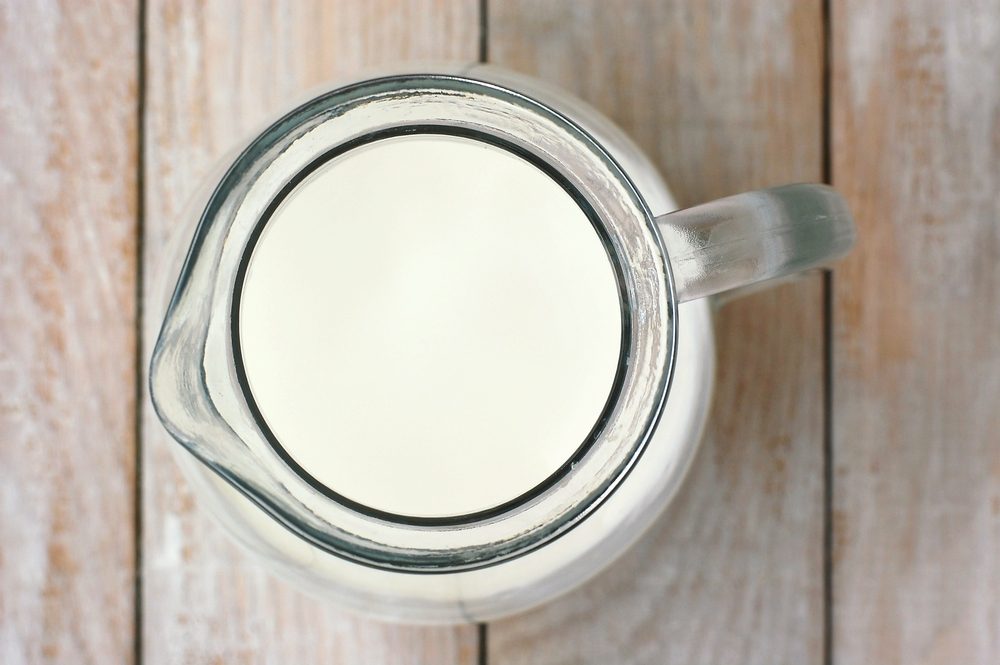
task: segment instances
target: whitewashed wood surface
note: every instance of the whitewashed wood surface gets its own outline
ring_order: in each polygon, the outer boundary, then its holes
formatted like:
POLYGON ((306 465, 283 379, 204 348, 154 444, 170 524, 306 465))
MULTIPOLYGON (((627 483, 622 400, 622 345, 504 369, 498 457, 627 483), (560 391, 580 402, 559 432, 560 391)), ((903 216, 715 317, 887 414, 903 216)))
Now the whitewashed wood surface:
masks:
POLYGON ((133 661, 135 558, 135 466, 137 177, 137 6, 105 0, 71 8, 57 3, 0 2, 0 663, 125 663, 133 661))
MULTIPOLYGON (((316 85, 366 67, 408 59, 476 59, 478 52, 478 11, 473 1, 446 4, 417 0, 410 2, 305 2, 298 0, 241 3, 163 0, 149 3, 147 20, 146 140, 144 169, 146 185, 143 265, 150 290, 173 226, 186 201, 217 160, 235 142, 316 85)), ((144 398, 142 456, 142 663, 233 663, 473 663, 477 652, 476 627, 429 629, 390 626, 354 618, 326 604, 308 598, 272 578, 234 546, 196 505, 167 448, 172 444, 144 398)), ((147 319, 143 326, 146 354, 154 342, 160 322, 147 319)), ((147 289, 147 301, 160 296, 147 289)))
POLYGON ((1000 663, 1000 253, 1000 0, 627 0, 336 0, 88 0, 7 0, 0 3, 0 533, 0 663, 733 663, 1000 663), (825 283, 818 275, 728 305, 718 316, 720 376, 710 431, 687 484, 660 524, 618 564, 582 589, 535 611, 481 628, 428 629, 388 626, 353 618, 284 587, 234 548, 200 510, 177 471, 140 379, 159 321, 140 315, 137 295, 151 303, 164 248, 183 205, 218 156, 246 132, 314 85, 381 63, 448 58, 471 60, 480 57, 566 86, 619 122, 650 152, 683 205, 779 182, 830 179, 850 198, 862 233, 858 249, 825 283))
MULTIPOLYGON (((822 605, 823 325, 821 276, 817 275, 727 306, 718 318, 719 374, 715 401, 704 446, 681 493, 653 531, 621 561, 583 589, 535 611, 489 626, 488 641, 490 663, 819 663, 822 658, 822 605)), ((560 83, 608 114, 651 152, 681 205, 690 205, 754 188, 822 177, 822 19, 819 5, 797 2, 666 3, 647 0, 622 5, 598 0, 540 2, 492 2, 489 23, 489 59, 560 83)))
POLYGON ((840 663, 1000 663, 1000 2, 834 1, 833 182, 849 196, 860 224, 861 244, 835 275, 834 341, 835 545, 833 550, 835 654, 840 663))

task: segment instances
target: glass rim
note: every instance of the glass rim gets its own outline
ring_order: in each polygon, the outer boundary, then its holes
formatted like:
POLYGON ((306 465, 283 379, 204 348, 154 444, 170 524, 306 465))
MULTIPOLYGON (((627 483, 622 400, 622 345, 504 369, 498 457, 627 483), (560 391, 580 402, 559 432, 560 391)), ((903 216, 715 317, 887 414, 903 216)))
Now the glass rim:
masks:
MULTIPOLYGON (((364 510, 324 491, 300 469, 288 468, 314 491, 378 525, 422 534, 430 531, 465 532, 518 515, 518 508, 539 500, 575 473, 593 449, 604 442, 609 411, 620 406, 621 393, 628 377, 645 371, 649 395, 638 404, 646 413, 628 414, 639 422, 628 453, 596 490, 584 495, 567 510, 537 526, 516 542, 492 540, 476 548, 454 547, 415 553, 399 547, 373 548, 371 537, 337 538, 312 518, 316 508, 306 491, 284 497, 274 490, 289 478, 276 478, 259 458, 257 479, 248 470, 256 465, 234 464, 226 455, 206 454, 209 447, 167 427, 192 453, 287 528, 321 549, 364 565, 413 573, 448 572, 486 567, 522 555, 569 531, 589 516, 614 492, 639 460, 661 414, 672 376, 676 352, 676 293, 668 257, 650 211, 632 181, 601 144, 582 127, 553 107, 507 87, 459 74, 414 73, 370 79, 332 90, 311 100, 278 119, 254 139, 229 166, 204 207, 197 231, 168 310, 167 320, 182 306, 198 255, 207 242, 207 232, 222 218, 231 226, 265 170, 303 134, 299 131, 315 122, 313 129, 338 117, 335 111, 385 93, 389 96, 408 90, 422 90, 455 101, 462 93, 505 102, 505 113, 518 108, 532 121, 545 117, 571 156, 590 152, 590 166, 603 165, 603 174, 588 173, 624 199, 637 219, 640 214, 645 228, 635 245, 644 245, 646 261, 635 264, 622 249, 621 220, 602 213, 593 191, 578 186, 580 179, 564 161, 559 166, 511 129, 512 135, 494 134, 484 127, 466 128, 459 108, 456 122, 391 124, 380 131, 400 134, 432 128, 440 132, 465 132, 527 157, 567 189, 592 221, 614 267, 622 309, 622 346, 614 385, 605 408, 586 441, 554 474, 528 493, 491 509, 455 518, 417 518, 364 510), (653 326, 651 313, 660 321, 661 361, 658 367, 637 367, 635 348, 640 325, 653 326), (644 287, 662 300, 659 310, 641 297, 644 287), (258 482, 268 475, 277 483, 258 482), (635 274, 652 269, 655 275, 635 274)), ((244 372, 240 378, 239 295, 254 241, 252 233, 262 231, 270 215, 256 215, 248 240, 242 241, 236 277, 228 289, 231 299, 228 315, 228 349, 242 400, 273 451, 282 457, 265 421, 255 409, 244 372)), ((268 196, 270 212, 305 175, 309 165, 296 169, 291 179, 268 196)), ((323 156, 344 152, 360 144, 349 141, 323 146, 323 156)), ((351 140, 369 142, 380 132, 374 127, 351 140)), ((157 411, 166 424, 172 419, 153 392, 157 411)), ((154 365, 169 328, 166 321, 154 355, 154 365)))

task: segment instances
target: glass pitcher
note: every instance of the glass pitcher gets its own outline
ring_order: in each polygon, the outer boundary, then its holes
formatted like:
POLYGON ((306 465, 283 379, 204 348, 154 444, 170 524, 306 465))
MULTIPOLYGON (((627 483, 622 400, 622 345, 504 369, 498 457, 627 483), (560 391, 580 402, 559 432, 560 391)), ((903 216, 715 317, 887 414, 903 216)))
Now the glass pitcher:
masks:
POLYGON ((653 523, 683 481, 708 413, 715 368, 710 297, 829 263, 850 249, 855 231, 842 197, 823 185, 794 185, 741 194, 680 211, 649 159, 610 121, 563 91, 495 66, 448 65, 382 75, 328 89, 278 118, 226 160, 186 218, 188 243, 152 357, 150 388, 157 414, 179 445, 181 464, 204 505, 233 536, 277 574, 350 610, 391 620, 431 623, 484 621, 517 612, 571 589, 610 563, 653 523))

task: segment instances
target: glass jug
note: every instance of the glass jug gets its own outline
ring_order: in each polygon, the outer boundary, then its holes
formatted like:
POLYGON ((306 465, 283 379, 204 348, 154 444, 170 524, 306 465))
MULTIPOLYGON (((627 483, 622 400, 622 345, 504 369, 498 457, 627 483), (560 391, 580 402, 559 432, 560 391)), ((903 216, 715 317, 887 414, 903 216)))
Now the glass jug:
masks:
POLYGON ((184 221, 195 224, 152 358, 150 388, 157 414, 179 446, 181 463, 201 500, 235 538, 279 575, 350 610, 393 620, 434 623, 482 621, 520 611, 579 585, 617 557, 654 521, 678 488, 697 447, 711 397, 715 358, 709 297, 830 263, 854 243, 853 223, 841 197, 825 185, 793 185, 732 196, 679 212, 650 160, 617 128, 579 100, 538 81, 478 63, 383 75, 329 89, 275 120, 226 162, 184 221))

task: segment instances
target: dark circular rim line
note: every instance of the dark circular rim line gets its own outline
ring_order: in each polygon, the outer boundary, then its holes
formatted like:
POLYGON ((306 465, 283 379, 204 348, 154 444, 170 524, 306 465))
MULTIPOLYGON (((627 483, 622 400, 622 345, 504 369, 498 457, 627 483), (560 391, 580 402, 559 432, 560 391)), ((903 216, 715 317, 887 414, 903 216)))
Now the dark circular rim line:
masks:
POLYGON ((377 130, 338 145, 316 158, 292 177, 271 201, 251 231, 239 262, 234 284, 230 323, 231 341, 236 377, 250 412, 267 441, 289 468, 320 493, 350 509, 367 516, 408 526, 438 527, 467 525, 496 517, 535 499, 561 480, 583 458, 599 437, 620 395, 631 347, 631 314, 623 269, 598 215, 590 203, 561 172, 522 146, 482 131, 445 124, 414 124, 377 130), (412 516, 377 509, 340 494, 308 473, 285 449, 267 423, 251 391, 244 364, 240 335, 240 308, 245 279, 256 245, 272 216, 292 191, 307 178, 328 162, 349 151, 374 142, 400 136, 419 134, 454 136, 476 140, 505 150, 523 159, 546 174, 564 190, 584 212, 601 241, 613 269, 619 292, 622 328, 618 365, 609 396, 597 420, 585 439, 569 459, 537 485, 509 501, 487 509, 453 516, 433 517, 412 516))

